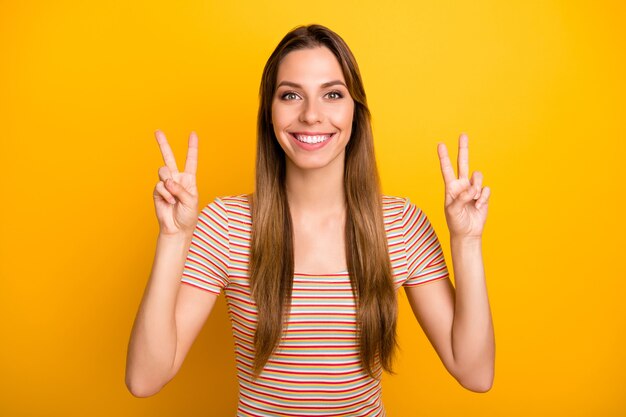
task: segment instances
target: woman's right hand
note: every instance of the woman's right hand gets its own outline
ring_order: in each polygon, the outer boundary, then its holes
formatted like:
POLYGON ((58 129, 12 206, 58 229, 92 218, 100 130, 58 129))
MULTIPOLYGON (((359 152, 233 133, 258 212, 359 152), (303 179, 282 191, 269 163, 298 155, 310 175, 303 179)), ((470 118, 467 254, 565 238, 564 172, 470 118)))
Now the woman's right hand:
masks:
POLYGON ((156 213, 160 227, 160 235, 174 235, 181 234, 192 235, 198 219, 198 195, 196 183, 196 175, 198 152, 198 139, 194 131, 190 134, 187 157, 184 172, 179 172, 176 163, 173 153, 163 132, 156 130, 155 135, 166 165, 159 168, 158 172, 160 180, 155 187, 153 194, 156 213))

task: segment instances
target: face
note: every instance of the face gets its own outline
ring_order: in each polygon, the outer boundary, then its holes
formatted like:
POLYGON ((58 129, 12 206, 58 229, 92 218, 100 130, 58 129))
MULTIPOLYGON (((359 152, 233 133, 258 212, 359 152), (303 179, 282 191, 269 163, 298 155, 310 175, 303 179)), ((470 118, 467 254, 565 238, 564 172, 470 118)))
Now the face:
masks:
POLYGON ((337 59, 327 47, 316 47, 311 49, 304 49, 293 51, 286 55, 279 65, 277 77, 277 86, 272 105, 272 121, 275 134, 287 157, 288 168, 311 169, 322 168, 332 165, 343 166, 346 146, 350 138, 354 108, 354 102, 348 91, 340 65, 337 59))

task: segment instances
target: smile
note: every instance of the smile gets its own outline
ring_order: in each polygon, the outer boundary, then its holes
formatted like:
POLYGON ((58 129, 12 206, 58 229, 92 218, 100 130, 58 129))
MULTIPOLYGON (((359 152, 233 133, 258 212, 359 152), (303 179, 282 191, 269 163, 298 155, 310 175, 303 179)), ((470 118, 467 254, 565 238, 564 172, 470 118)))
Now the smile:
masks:
POLYGON ((316 144, 324 142, 330 139, 335 133, 320 134, 316 134, 312 135, 310 134, 290 133, 294 138, 300 142, 308 144, 316 144))

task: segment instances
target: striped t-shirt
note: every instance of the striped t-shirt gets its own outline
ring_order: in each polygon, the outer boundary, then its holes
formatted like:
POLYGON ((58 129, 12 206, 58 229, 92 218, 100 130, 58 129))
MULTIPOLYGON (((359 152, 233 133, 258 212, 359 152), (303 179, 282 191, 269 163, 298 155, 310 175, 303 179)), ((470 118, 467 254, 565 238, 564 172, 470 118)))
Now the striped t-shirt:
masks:
MULTIPOLYGON (((361 367, 356 334, 355 303, 347 271, 330 274, 294 273, 290 312, 284 337, 257 380, 252 379, 252 366, 254 355, 254 336, 257 320, 257 308, 251 296, 248 277, 248 267, 251 232, 251 213, 247 195, 217 198, 201 210, 185 264, 182 282, 218 294, 224 290, 233 331, 239 389, 238 416, 385 416, 381 393, 382 368, 379 362, 374 368, 375 378, 371 378, 361 367)), ((389 251, 396 289, 402 286, 413 286, 448 278, 448 271, 439 241, 425 214, 405 198, 383 196, 383 211, 389 251)))

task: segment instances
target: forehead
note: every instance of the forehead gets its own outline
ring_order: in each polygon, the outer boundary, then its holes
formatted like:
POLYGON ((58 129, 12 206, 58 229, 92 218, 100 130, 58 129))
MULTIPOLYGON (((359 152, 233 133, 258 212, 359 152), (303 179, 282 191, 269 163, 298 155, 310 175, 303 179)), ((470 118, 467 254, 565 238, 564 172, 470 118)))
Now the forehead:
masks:
POLYGON ((341 67, 335 55, 324 45, 319 47, 295 50, 287 54, 279 64, 277 76, 277 83, 284 81, 290 81, 305 84, 317 85, 332 80, 338 80, 345 81, 341 67))

